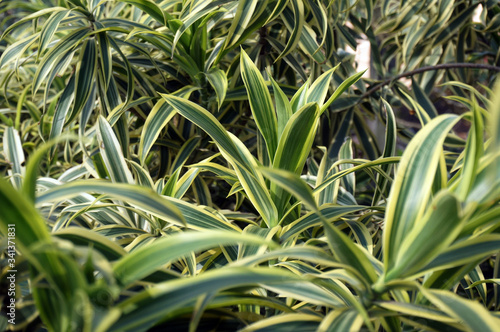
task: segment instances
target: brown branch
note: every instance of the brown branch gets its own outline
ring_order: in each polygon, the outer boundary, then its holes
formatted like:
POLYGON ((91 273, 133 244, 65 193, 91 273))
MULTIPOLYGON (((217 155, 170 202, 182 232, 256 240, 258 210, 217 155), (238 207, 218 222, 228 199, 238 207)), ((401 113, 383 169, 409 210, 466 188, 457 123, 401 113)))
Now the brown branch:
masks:
POLYGON ((391 78, 385 80, 367 91, 361 96, 360 101, 369 96, 383 87, 392 83, 393 82, 402 78, 411 76, 428 71, 444 69, 468 68, 477 69, 484 69, 493 71, 500 72, 500 67, 491 65, 484 64, 466 63, 448 63, 446 64, 442 64, 431 66, 427 66, 403 73, 391 78))

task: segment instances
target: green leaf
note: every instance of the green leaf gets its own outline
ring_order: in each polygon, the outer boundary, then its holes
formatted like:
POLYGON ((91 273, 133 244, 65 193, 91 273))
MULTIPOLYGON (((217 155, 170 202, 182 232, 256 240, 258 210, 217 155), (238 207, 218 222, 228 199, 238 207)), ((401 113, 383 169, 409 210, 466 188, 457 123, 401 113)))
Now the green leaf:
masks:
MULTIPOLYGON (((248 225, 243 231, 244 234, 252 234, 260 237, 267 240, 267 241, 271 241, 273 237, 279 231, 280 227, 278 226, 271 229, 267 228, 263 228, 256 226, 252 225, 248 225)), ((261 254, 265 252, 266 246, 244 245, 240 245, 238 249, 238 260, 244 257, 251 256, 257 254, 261 254)))
POLYGON ((363 75, 366 71, 366 70, 363 71, 355 74, 351 76, 342 82, 335 91, 332 95, 327 101, 321 108, 320 112, 321 114, 328 109, 328 108, 334 101, 340 97, 342 93, 346 91, 349 87, 357 82, 363 75))
POLYGON ((227 78, 225 72, 218 68, 213 67, 205 74, 208 80, 214 89, 216 93, 217 97, 217 101, 219 109, 220 109, 225 98, 228 86, 227 78))
MULTIPOLYGON (((492 153, 496 153, 500 147, 500 83, 495 85, 493 98, 490 105, 491 119, 491 124, 489 125, 491 133, 492 141, 489 147, 488 152, 492 153)), ((495 162, 489 167, 487 171, 487 175, 484 182, 480 183, 482 191, 490 186, 495 182, 498 183, 498 179, 500 179, 500 157, 496 154, 495 162)))
POLYGON ((0 38, 0 39, 4 39, 10 32, 19 26, 27 22, 32 21, 42 16, 62 11, 66 11, 67 9, 63 7, 54 6, 49 7, 51 8, 45 8, 37 11, 23 18, 18 20, 5 29, 0 38))
POLYGON ((271 262, 282 257, 286 257, 288 260, 295 259, 331 267, 335 267, 350 268, 335 261, 331 256, 326 253, 324 249, 312 246, 302 245, 296 245, 296 246, 275 250, 261 254, 258 254, 240 259, 231 263, 230 266, 254 266, 266 262, 271 262))
MULTIPOLYGON (((129 60, 127 56, 123 53, 118 45, 118 42, 116 38, 110 37, 109 40, 111 45, 119 55, 123 61, 126 72, 127 81, 126 88, 127 89, 126 98, 125 102, 121 105, 124 110, 132 100, 134 94, 135 88, 135 82, 134 78, 139 79, 140 75, 135 74, 129 60)), ((108 87, 108 91, 110 90, 108 87)), ((117 105, 113 105, 116 107, 117 105)))
POLYGON ((310 209, 315 211, 318 210, 316 203, 312 194, 311 188, 296 174, 283 170, 274 169, 268 168, 260 168, 259 170, 267 177, 273 182, 274 182, 280 187, 284 188, 288 191, 292 193, 296 196, 310 209))
POLYGON ((334 73, 340 65, 340 62, 338 65, 330 69, 323 74, 317 79, 314 82, 308 90, 307 95, 307 103, 313 102, 317 103, 319 107, 322 107, 328 91, 330 85, 331 79, 334 73))
POLYGON ((368 258, 369 254, 359 247, 355 245, 353 241, 334 226, 331 225, 320 213, 309 186, 295 174, 283 171, 266 169, 262 169, 263 173, 281 186, 289 191, 303 202, 308 207, 320 215, 324 230, 327 236, 329 246, 334 256, 343 264, 350 266, 369 282, 374 282, 377 277, 375 270, 368 258))
POLYGON ((76 140, 76 136, 70 135, 60 135, 60 136, 49 141, 42 145, 38 146, 36 152, 32 153, 28 162, 27 167, 26 174, 22 190, 26 196, 33 202, 35 199, 36 184, 39 173, 39 166, 48 150, 54 147, 57 143, 64 142, 70 140, 76 140))
POLYGON ((266 84, 258 69, 245 52, 241 49, 241 62, 240 62, 242 78, 248 93, 248 98, 254 119, 266 143, 269 156, 271 161, 273 161, 278 144, 277 130, 278 130, 276 115, 273 106, 270 94, 266 84))
POLYGON ((441 322, 446 323, 455 323, 457 319, 450 317, 446 314, 435 309, 430 307, 409 303, 405 303, 393 301, 379 301, 374 304, 380 307, 388 310, 400 313, 405 315, 419 317, 426 319, 430 319, 441 322))
POLYGON ((321 318, 316 315, 303 313, 293 313, 289 314, 283 314, 269 317, 258 321, 241 330, 241 332, 260 331, 269 331, 282 332, 295 330, 306 331, 316 331, 321 320, 321 318))
POLYGON ((477 281, 473 283, 468 287, 466 288, 469 289, 475 287, 482 284, 489 283, 493 284, 500 285, 500 279, 496 278, 497 279, 485 279, 477 281))
POLYGON ((166 25, 167 19, 166 13, 158 6, 153 2, 148 0, 118 0, 118 1, 127 3, 132 5, 140 9, 145 12, 158 22, 163 25, 166 25))
MULTIPOLYGON (((359 163, 359 165, 353 167, 336 173, 329 176, 325 179, 318 185, 316 187, 313 191, 315 195, 322 192, 324 190, 332 183, 337 180, 353 172, 367 168, 372 168, 377 171, 379 171, 379 174, 383 175, 384 173, 381 172, 374 166, 391 164, 396 163, 400 161, 400 157, 390 157, 386 158, 380 158, 376 160, 372 161, 362 160, 362 162, 356 160, 350 161, 359 163)), ((334 163, 333 166, 337 166, 334 163)))
MULTIPOLYGON (((385 141, 384 150, 382 156, 382 158, 390 157, 395 155, 396 150, 397 136, 397 128, 395 116, 392 108, 386 100, 382 98, 382 102, 384 106, 386 113, 387 121, 386 119, 385 141)), ((377 176, 378 179, 377 182, 378 185, 373 196, 372 205, 376 205, 380 199, 381 196, 384 192, 387 186, 388 180, 384 177, 377 176)), ((391 165, 382 165, 381 167, 384 172, 389 173, 393 167, 391 165)))
POLYGON ((447 191, 443 191, 436 196, 424 216, 417 221, 414 226, 404 237, 404 241, 400 247, 393 268, 386 271, 385 281, 412 275, 422 268, 451 244, 460 232, 463 221, 460 210, 459 202, 455 196, 447 191))
POLYGON ((412 90, 418 103, 425 111, 429 117, 431 119, 432 119, 438 116, 438 113, 434 106, 428 97, 417 82, 413 79, 412 80, 412 90))
POLYGON ((404 91, 400 91, 400 92, 404 97, 409 105, 408 107, 414 110, 417 115, 421 125, 424 126, 429 123, 432 118, 431 117, 422 106, 421 104, 417 102, 417 101, 404 91))
POLYGON ((500 324, 500 320, 492 315, 485 307, 473 301, 464 299, 457 295, 448 291, 420 288, 425 297, 429 299, 434 305, 459 321, 472 331, 497 331, 500 324))
POLYGON ((483 136, 484 126, 482 117, 479 110, 479 106, 473 97, 473 114, 472 126, 467 138, 466 146, 464 152, 465 153, 464 158, 463 165, 461 169, 461 175, 458 181, 459 181, 455 191, 458 197, 463 201, 466 199, 475 181, 476 177, 479 172, 479 163, 483 153, 483 136))
POLYGON ((276 59, 275 62, 279 60, 290 53, 297 48, 298 43, 299 44, 305 21, 304 9, 304 5, 302 0, 292 0, 292 6, 294 14, 294 26, 292 32, 291 30, 291 35, 284 49, 281 53, 276 59))
MULTIPOLYGON (((303 107, 290 118, 281 136, 276 152, 273 164, 273 168, 289 171, 296 174, 301 174, 308 156, 309 156, 314 139, 319 119, 319 109, 316 103, 309 103, 303 107)), ((271 196, 275 202, 280 214, 288 202, 289 196, 285 195, 279 187, 271 185, 271 196)))
POLYGON ((279 285, 268 285, 266 288, 273 292, 278 294, 281 297, 296 298, 308 303, 335 308, 343 306, 347 304, 345 299, 342 299, 336 291, 335 286, 329 291, 325 291, 325 289, 316 284, 300 282, 289 282, 279 285))
POLYGON ((238 140, 235 136, 227 132, 212 114, 196 104, 187 100, 171 95, 162 94, 163 98, 182 115, 205 131, 216 143, 223 156, 231 163, 249 199, 254 205, 261 215, 266 223, 271 227, 277 225, 278 221, 278 216, 276 208, 272 201, 262 176, 259 172, 255 172, 258 166, 256 161, 242 142, 238 140))
POLYGON ((190 138, 183 144, 183 145, 177 154, 173 162, 172 163, 171 171, 173 172, 182 167, 185 163, 189 157, 195 150, 199 144, 201 138, 198 136, 194 136, 190 138))
POLYGON ((25 173, 25 169, 24 165, 25 159, 24 153, 20 136, 18 131, 11 127, 7 127, 5 130, 3 140, 3 148, 5 156, 7 160, 11 167, 8 174, 12 177, 11 180, 15 187, 19 189, 21 188, 23 180, 25 173))
POLYGON ((258 2, 259 1, 253 0, 238 0, 238 6, 234 18, 232 19, 232 23, 226 36, 226 40, 224 45, 224 49, 227 49, 237 42, 237 41, 249 24, 258 2))
POLYGON ((23 39, 17 41, 8 47, 4 50, 0 59, 0 68, 4 68, 12 61, 16 58, 19 58, 38 38, 40 34, 35 34, 27 37, 23 39))
POLYGON ((288 121, 293 114, 291 107, 290 102, 276 81, 271 77, 270 78, 273 87, 273 91, 275 103, 275 107, 277 116, 277 135, 278 139, 281 138, 283 132, 288 121))
POLYGON ((237 226, 220 217, 219 215, 211 213, 202 207, 189 203, 185 202, 180 199, 169 197, 164 197, 165 199, 179 210, 186 222, 189 228, 199 230, 229 230, 239 232, 241 232, 240 228, 237 226))
POLYGON ((292 98, 290 102, 293 114, 294 113, 295 113, 306 104, 307 97, 308 93, 310 79, 309 79, 296 91, 292 98))
POLYGON ((115 242, 110 240, 104 236, 92 231, 78 227, 68 227, 70 228, 61 229, 53 234, 59 238, 69 240, 72 244, 91 247, 101 253, 109 260, 116 260, 126 255, 126 251, 115 242))
POLYGON ((3 235, 8 235, 10 225, 14 224, 16 229, 15 240, 16 247, 30 263, 31 279, 36 279, 43 275, 44 284, 33 283, 32 294, 42 319, 47 326, 55 330, 69 330, 68 317, 74 317, 76 307, 82 308, 82 302, 74 295, 83 291, 87 285, 78 265, 64 253, 54 247, 44 221, 30 202, 3 179, 0 179, 0 199, 4 205, 0 211, 0 230, 3 235), (52 310, 46 310, 49 306, 52 310), (54 307, 58 310, 53 311, 54 307))
POLYGON ((61 21, 69 15, 71 11, 69 10, 65 10, 59 11, 53 13, 45 23, 41 31, 37 57, 43 54, 43 53, 47 47, 58 28, 61 21))
POLYGON ((186 232, 167 237, 156 241, 150 245, 142 247, 125 256, 116 263, 113 268, 115 274, 122 285, 126 286, 135 281, 142 279, 169 262, 180 259, 191 252, 196 252, 209 249, 223 245, 242 243, 258 245, 270 245, 269 241, 255 235, 224 231, 206 230, 202 232, 186 232))
POLYGON ((111 79, 113 70, 112 65, 112 58, 110 42, 106 32, 102 32, 95 35, 98 42, 99 62, 99 67, 104 83, 104 89, 107 90, 111 79))
POLYGON ((92 193, 105 194, 136 206, 141 209, 155 216, 166 220, 182 227, 186 225, 183 217, 179 210, 152 190, 144 187, 121 183, 112 183, 100 180, 81 180, 67 183, 53 188, 38 194, 36 201, 38 205, 45 202, 63 201, 79 195, 83 192, 92 193))
POLYGON ((443 143, 447 133, 460 118, 453 115, 441 115, 434 119, 421 129, 408 145, 401 159, 396 177, 391 189, 386 212, 383 240, 384 246, 384 263, 386 271, 393 267, 404 240, 415 226, 418 220, 422 217, 428 202, 436 169, 438 165, 443 143))
MULTIPOLYGON (((283 230, 280 239, 284 241, 297 236, 304 231, 309 228, 317 226, 321 224, 321 219, 315 212, 310 212, 283 228, 283 230)), ((361 206, 341 206, 330 204, 325 204, 319 208, 322 216, 331 222, 338 220, 341 217, 347 214, 357 212, 366 208, 367 207, 361 206)))
POLYGON ((106 168, 111 179, 114 182, 133 184, 135 183, 131 173, 128 167, 122 152, 121 147, 110 125, 103 116, 99 116, 97 131, 97 138, 101 155, 106 166, 106 168))
POLYGON ((377 278, 377 274, 370 260, 370 254, 366 251, 354 243, 349 237, 325 220, 322 219, 324 231, 328 239, 328 243, 333 255, 337 258, 339 262, 352 267, 357 273, 370 283, 374 283, 377 278))
MULTIPOLYGON (((57 60, 61 58, 69 50, 79 43, 81 43, 84 38, 89 32, 89 28, 85 27, 74 30, 63 38, 53 47, 46 54, 38 66, 33 80, 32 90, 34 95, 41 85, 49 73, 56 65, 57 60)), ((95 51, 95 45, 92 45, 87 48, 87 55, 85 58, 82 51, 82 57, 81 61, 85 60, 85 65, 90 65, 94 66, 95 56, 91 51, 95 51)), ((81 75, 82 85, 83 83, 90 84, 85 80, 88 76, 88 72, 87 75, 81 75)), ((78 93, 83 96, 90 93, 90 91, 82 91, 78 93)), ((81 69, 81 62, 79 66, 81 69)), ((89 67, 92 71, 94 69, 89 67)))
MULTIPOLYGON (((139 145, 139 156, 143 164, 149 152, 163 129, 173 117, 175 114, 174 108, 172 107, 161 98, 155 105, 148 116, 145 123, 144 128, 141 133, 141 137, 139 145)), ((187 86, 175 92, 174 94, 183 97, 188 98, 192 92, 197 90, 197 88, 187 86)))
POLYGON ((437 37, 434 39, 442 43, 450 38, 455 35, 455 31, 459 29, 463 24, 463 22, 467 21, 474 13, 479 3, 476 3, 466 7, 460 12, 451 20, 447 22, 444 29, 442 29, 437 37))
POLYGON ((338 310, 333 310, 328 314, 325 317, 318 328, 318 331, 324 332, 348 331, 353 331, 360 330, 362 326, 363 322, 363 318, 357 311, 350 309, 336 309, 338 310))
MULTIPOLYGON (((303 81, 307 81, 308 77, 304 70, 304 69, 293 55, 294 54, 289 54, 284 57, 283 60, 295 71, 295 75, 298 75, 303 81)), ((270 44, 276 51, 281 53, 284 50, 285 46, 278 40, 268 35, 266 39, 270 44)), ((284 2, 288 2, 286 1, 280 0, 280 1, 284 2)))
POLYGON ((254 285, 260 285, 264 286, 269 285, 282 284, 286 282, 301 281, 301 278, 290 273, 276 269, 260 268, 246 268, 238 267, 232 268, 218 269, 204 273, 194 278, 184 278, 160 284, 133 297, 121 303, 119 306, 122 312, 122 316, 113 326, 109 331, 137 331, 137 328, 147 328, 151 326, 167 313, 188 303, 199 296, 200 294, 218 292, 225 289, 254 285))
MULTIPOLYGON (((339 152, 339 156, 338 161, 346 160, 350 160, 354 159, 353 153, 352 142, 351 138, 349 136, 342 145, 339 152)), ((356 183, 355 172, 346 175, 342 180, 344 188, 354 197, 355 193, 356 183)), ((347 163, 343 163, 339 166, 339 170, 342 171, 350 168, 355 165, 347 163)))
MULTIPOLYGON (((313 29, 309 25, 304 25, 300 38, 299 44, 300 48, 304 50, 309 56, 319 63, 324 63, 326 60, 325 55, 321 52, 316 52, 320 47, 317 42, 317 36, 313 29)), ((295 18, 292 12, 289 8, 285 7, 283 11, 280 16, 281 16, 288 30, 292 30, 295 23, 295 18)))
POLYGON ((16 243, 24 255, 30 255, 27 247, 40 241, 50 241, 50 236, 45 223, 36 210, 29 202, 4 179, 0 177, 0 197, 3 207, 0 211, 0 230, 4 236, 8 233, 7 229, 9 224, 15 224, 18 231, 16 233, 16 243))
POLYGON ((53 139, 61 134, 65 124, 67 115, 71 105, 74 98, 75 82, 75 77, 76 76, 72 75, 63 91, 57 104, 53 119, 52 124, 51 130, 49 135, 49 139, 53 139))
POLYGON ((223 1, 202 1, 197 3, 189 12, 189 14, 182 18, 182 25, 177 30, 174 38, 172 50, 174 50, 177 43, 183 36, 184 33, 188 33, 191 31, 188 29, 200 19, 204 17, 204 20, 211 15, 215 15, 218 11, 218 9, 227 1, 221 0, 223 1))
POLYGON ((434 271, 446 269, 451 269, 457 266, 461 266, 478 261, 500 250, 500 235, 496 234, 487 234, 476 237, 472 237, 453 244, 420 270, 418 274, 423 274, 430 271, 434 271))

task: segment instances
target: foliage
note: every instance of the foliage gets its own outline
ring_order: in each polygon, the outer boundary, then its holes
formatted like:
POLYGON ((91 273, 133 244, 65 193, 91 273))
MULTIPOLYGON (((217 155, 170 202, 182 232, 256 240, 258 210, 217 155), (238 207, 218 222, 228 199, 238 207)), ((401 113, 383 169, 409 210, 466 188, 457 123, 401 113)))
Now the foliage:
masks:
POLYGON ((304 331, 384 330, 389 331, 495 331, 499 325, 498 313, 500 184, 500 84, 493 86, 498 59, 499 5, 493 1, 356 1, 268 0, 264 1, 34 0, 5 2, 0 64, 0 145, 0 232, 2 236, 2 284, 9 271, 8 224, 15 224, 17 321, 13 326, 1 315, 0 326, 13 330, 86 331, 144 331, 155 328, 179 331, 241 330, 304 331), (370 42, 372 67, 367 77, 347 50, 364 37, 370 42), (411 86, 398 79, 412 76, 411 86), (471 21, 479 7, 479 21, 471 21))

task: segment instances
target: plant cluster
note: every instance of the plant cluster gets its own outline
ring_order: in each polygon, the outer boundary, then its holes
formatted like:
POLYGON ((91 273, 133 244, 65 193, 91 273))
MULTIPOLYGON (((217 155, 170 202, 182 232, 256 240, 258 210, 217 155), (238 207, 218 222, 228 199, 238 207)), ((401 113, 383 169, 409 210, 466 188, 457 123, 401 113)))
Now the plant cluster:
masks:
POLYGON ((497 1, 457 0, 216 0, 26 0, 1 3, 3 35, 0 45, 0 212, 1 286, 7 290, 12 261, 16 271, 16 324, 10 324, 6 315, 11 295, 1 291, 1 329, 40 331, 498 331, 500 296, 497 288, 500 278, 500 84, 494 85, 495 73, 500 71, 500 6, 497 1), (371 71, 360 71, 352 53, 361 38, 370 42, 371 71), (15 255, 9 248, 14 237, 15 255))

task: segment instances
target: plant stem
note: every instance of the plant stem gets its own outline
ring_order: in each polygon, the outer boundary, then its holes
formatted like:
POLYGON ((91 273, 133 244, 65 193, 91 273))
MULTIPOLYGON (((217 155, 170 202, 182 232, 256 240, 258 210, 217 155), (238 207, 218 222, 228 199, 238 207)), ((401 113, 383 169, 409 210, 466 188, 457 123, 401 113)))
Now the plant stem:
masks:
POLYGON ((493 71, 500 72, 500 67, 491 65, 484 64, 466 63, 448 63, 446 64, 440 64, 431 66, 427 66, 416 69, 411 71, 405 72, 394 77, 387 79, 376 85, 367 91, 361 96, 360 101, 369 96, 383 87, 391 83, 404 77, 407 77, 429 71, 444 69, 466 68, 479 69, 484 69, 493 71))

